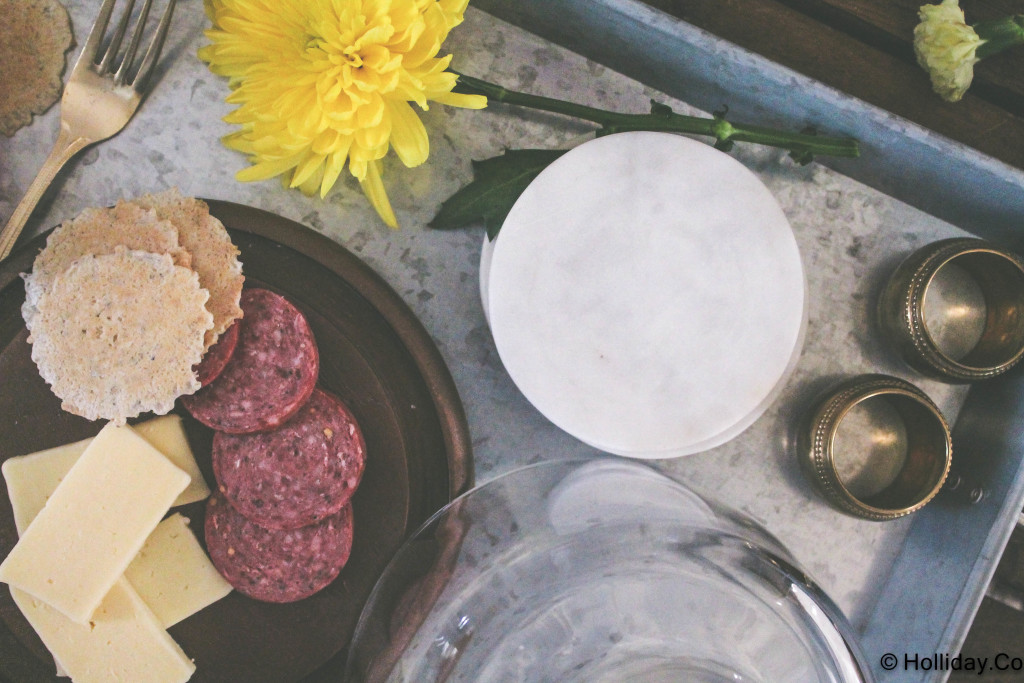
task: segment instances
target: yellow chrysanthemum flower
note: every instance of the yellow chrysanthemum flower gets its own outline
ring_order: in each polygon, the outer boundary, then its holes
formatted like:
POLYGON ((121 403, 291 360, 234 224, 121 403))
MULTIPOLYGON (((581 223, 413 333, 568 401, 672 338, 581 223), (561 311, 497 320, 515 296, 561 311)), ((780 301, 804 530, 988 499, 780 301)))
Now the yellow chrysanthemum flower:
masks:
POLYGON ((458 76, 447 71, 452 55, 436 56, 450 30, 462 22, 468 0, 206 0, 206 8, 213 27, 205 32, 211 43, 198 52, 214 73, 228 77, 232 91, 226 101, 239 106, 224 119, 241 127, 223 140, 227 146, 248 155, 252 165, 236 175, 242 181, 261 180, 290 172, 289 185, 325 197, 346 164, 385 223, 398 227, 381 178, 381 160, 392 146, 404 165, 412 168, 426 161, 430 148, 425 127, 410 103, 426 110, 430 101, 473 109, 487 106, 484 96, 452 93, 458 76))

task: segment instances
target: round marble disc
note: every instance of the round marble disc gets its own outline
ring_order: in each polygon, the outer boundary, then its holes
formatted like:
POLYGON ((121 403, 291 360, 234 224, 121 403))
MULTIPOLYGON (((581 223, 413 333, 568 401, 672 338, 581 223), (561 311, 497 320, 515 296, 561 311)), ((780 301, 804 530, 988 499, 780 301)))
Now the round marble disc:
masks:
POLYGON ((481 302, 484 316, 488 323, 490 322, 489 313, 489 294, 490 266, 493 253, 494 242, 485 233, 481 250, 479 273, 480 283, 479 283, 481 302))
POLYGON ((619 455, 646 458, 674 457, 710 449, 738 435, 763 413, 795 365, 801 349, 806 322, 805 282, 799 251, 789 223, 770 191, 743 164, 703 143, 670 133, 632 132, 599 138, 577 147, 546 168, 515 203, 494 243, 483 250, 481 293, 499 355, 516 385, 537 409, 560 428, 596 448, 619 455))

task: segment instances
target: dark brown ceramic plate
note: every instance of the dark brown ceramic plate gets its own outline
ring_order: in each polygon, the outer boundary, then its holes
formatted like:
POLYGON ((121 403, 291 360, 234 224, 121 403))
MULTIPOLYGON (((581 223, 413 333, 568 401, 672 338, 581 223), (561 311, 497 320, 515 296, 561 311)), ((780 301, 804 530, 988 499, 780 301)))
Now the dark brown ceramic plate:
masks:
MULTIPOLYGON (((472 463, 466 418, 451 376, 432 340, 399 296, 372 270, 347 250, 304 226, 260 210, 226 202, 210 201, 211 212, 225 223, 240 251, 248 286, 266 287, 284 294, 307 315, 317 339, 321 357, 320 384, 340 396, 354 411, 366 435, 368 458, 364 479, 354 499, 355 539, 351 559, 335 583, 309 599, 286 605, 263 604, 234 593, 169 630, 198 667, 192 681, 339 681, 346 648, 363 605, 381 572, 402 541, 435 511, 472 485, 472 463)), ((0 265, 0 460, 95 435, 102 425, 65 413, 34 367, 20 310, 25 291, 18 273, 28 271, 45 238, 41 235, 0 265)), ((54 680, 52 659, 14 605, 7 590, 0 591, 0 677, 17 682, 54 680)), ((209 460, 212 432, 185 415, 190 440, 208 482, 213 482, 209 460)), ((0 557, 6 556, 18 538, 5 488, 0 498, 0 557)), ((200 537, 203 526, 203 504, 194 504, 183 509, 200 537)))

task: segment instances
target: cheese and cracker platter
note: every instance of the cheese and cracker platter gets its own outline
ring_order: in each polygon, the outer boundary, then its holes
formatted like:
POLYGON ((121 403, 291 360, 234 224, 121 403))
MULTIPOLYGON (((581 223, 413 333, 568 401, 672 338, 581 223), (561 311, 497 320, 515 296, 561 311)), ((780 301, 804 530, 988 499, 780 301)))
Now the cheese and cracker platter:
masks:
MULTIPOLYGON (((221 339, 209 337, 213 316, 180 315, 185 305, 158 304, 163 270, 181 276, 190 253, 155 257, 141 248, 100 248, 120 212, 138 213, 127 204, 86 211, 78 243, 61 228, 39 237, 0 267, 0 309, 3 436, 0 451, 7 488, 0 510, 1 575, 14 588, 0 607, 5 639, 15 647, 9 654, 45 680, 70 670, 87 674, 99 662, 87 646, 90 637, 118 643, 138 661, 124 663, 125 671, 160 670, 171 680, 297 680, 338 670, 360 609, 385 564, 409 532, 473 482, 468 437, 460 399, 433 343, 393 290, 348 251, 283 218, 244 206, 183 198, 173 190, 146 203, 171 197, 182 212, 217 223, 232 246, 228 270, 236 275, 215 280, 222 290, 233 289, 240 308, 221 325, 221 339), (188 394, 139 398, 115 387, 166 365, 174 353, 137 353, 153 341, 151 323, 129 344, 131 363, 124 374, 115 373, 121 348, 90 348, 88 324, 119 325, 117 339, 129 338, 137 320, 116 307, 141 310, 188 329, 198 350, 176 356, 196 376, 188 394), (79 315, 51 315, 56 347, 69 355, 86 349, 89 355, 64 364, 51 361, 63 400, 43 378, 33 357, 47 312, 61 299, 48 296, 61 274, 44 287, 33 265, 52 263, 85 244, 90 253, 67 261, 102 269, 66 291, 79 315), (148 301, 114 292, 117 282, 156 289, 148 301), (129 639, 106 615, 134 613, 129 639), (287 471, 280 454, 306 458, 304 467, 287 471), (83 406, 90 396, 126 398, 83 406), (307 277, 300 285, 289 275, 300 269, 307 277), (76 636, 76 620, 94 633, 76 636)), ((179 290, 194 291, 203 274, 174 280, 179 290)))

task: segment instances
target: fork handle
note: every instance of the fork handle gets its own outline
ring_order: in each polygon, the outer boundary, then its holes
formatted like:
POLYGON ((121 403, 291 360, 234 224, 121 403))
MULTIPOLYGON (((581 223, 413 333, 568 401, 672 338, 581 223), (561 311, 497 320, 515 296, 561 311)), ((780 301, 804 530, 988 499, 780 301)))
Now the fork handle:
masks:
POLYGON ((0 233, 0 261, 4 261, 11 252, 16 241, 32 212, 60 169, 77 153, 93 141, 84 137, 73 137, 68 129, 62 125, 55 144, 21 201, 16 207, 7 224, 0 233))

